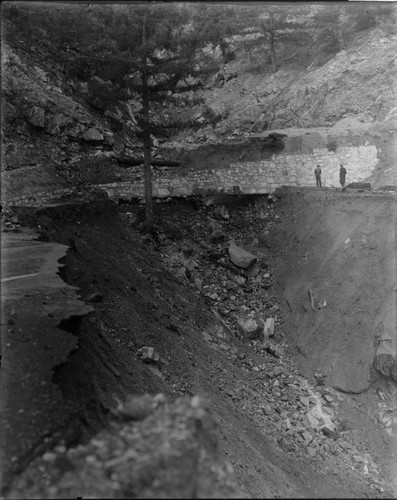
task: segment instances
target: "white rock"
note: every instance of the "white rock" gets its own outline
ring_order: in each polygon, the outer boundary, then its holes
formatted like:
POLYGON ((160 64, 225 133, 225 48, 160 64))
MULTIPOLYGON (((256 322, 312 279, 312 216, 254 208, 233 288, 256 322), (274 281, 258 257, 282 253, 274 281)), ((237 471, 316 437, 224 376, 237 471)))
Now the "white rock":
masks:
POLYGON ((257 257, 249 252, 238 246, 233 241, 228 248, 229 256, 232 263, 237 266, 243 268, 248 268, 257 261, 257 257))
POLYGON ((265 339, 269 338, 274 336, 274 318, 267 318, 265 323, 264 332, 265 339))
POLYGON ((237 325, 237 329, 242 337, 248 340, 253 340, 261 337, 263 333, 263 325, 256 320, 250 316, 244 316, 238 320, 237 325))

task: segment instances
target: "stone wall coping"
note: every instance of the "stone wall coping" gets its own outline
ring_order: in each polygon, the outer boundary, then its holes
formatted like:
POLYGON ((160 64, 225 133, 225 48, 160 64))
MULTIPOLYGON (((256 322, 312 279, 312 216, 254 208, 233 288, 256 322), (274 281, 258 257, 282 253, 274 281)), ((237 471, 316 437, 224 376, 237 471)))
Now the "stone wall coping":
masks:
MULTIPOLYGON (((271 193, 278 187, 283 185, 296 186, 315 186, 314 169, 316 165, 320 164, 322 168, 323 186, 339 187, 339 164, 343 163, 346 167, 348 172, 348 182, 362 181, 370 176, 378 162, 376 146, 372 145, 359 146, 339 147, 336 152, 331 152, 324 148, 315 149, 311 154, 285 154, 273 155, 271 159, 246 162, 235 162, 218 170, 212 168, 185 172, 181 175, 176 175, 172 170, 168 171, 166 176, 157 172, 153 177, 153 196, 157 198, 173 196, 190 196, 195 194, 198 190, 202 192, 215 192, 255 194, 271 193)), ((106 191, 111 198, 144 197, 144 179, 123 179, 104 183, 92 184, 92 187, 106 191)), ((75 187, 66 187, 46 191, 40 190, 19 196, 9 197, 5 202, 12 205, 25 204, 35 205, 44 203, 64 194, 69 194, 79 190, 75 187)))

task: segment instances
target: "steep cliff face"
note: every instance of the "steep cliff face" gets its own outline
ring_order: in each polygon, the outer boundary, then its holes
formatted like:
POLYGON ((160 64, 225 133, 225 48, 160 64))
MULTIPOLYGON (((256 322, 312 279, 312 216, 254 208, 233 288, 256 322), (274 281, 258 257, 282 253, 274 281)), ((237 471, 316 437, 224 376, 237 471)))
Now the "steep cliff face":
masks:
MULTIPOLYGON (((87 83, 66 81, 62 67, 47 67, 40 58, 32 57, 24 50, 5 45, 3 48, 2 69, 4 76, 2 102, 4 113, 3 143, 5 150, 6 169, 12 169, 28 165, 41 165, 45 168, 45 163, 59 164, 69 162, 100 151, 104 154, 117 151, 119 144, 130 145, 128 136, 121 138, 115 129, 128 129, 129 124, 119 109, 119 127, 117 127, 117 118, 112 111, 100 113, 86 101, 90 94, 87 83)), ((52 55, 54 63, 57 55, 52 55)))
POLYGON ((298 68, 286 64, 275 74, 252 74, 242 60, 231 62, 229 72, 238 75, 219 88, 206 91, 208 101, 220 111, 229 115, 228 119, 218 125, 219 131, 226 125, 232 133, 234 127, 257 130, 299 127, 297 128, 332 126, 342 118, 355 117, 362 122, 382 122, 388 113, 395 105, 394 89, 396 76, 395 66, 397 41, 397 34, 386 34, 379 29, 358 36, 350 47, 338 53, 325 64, 319 67, 298 68))

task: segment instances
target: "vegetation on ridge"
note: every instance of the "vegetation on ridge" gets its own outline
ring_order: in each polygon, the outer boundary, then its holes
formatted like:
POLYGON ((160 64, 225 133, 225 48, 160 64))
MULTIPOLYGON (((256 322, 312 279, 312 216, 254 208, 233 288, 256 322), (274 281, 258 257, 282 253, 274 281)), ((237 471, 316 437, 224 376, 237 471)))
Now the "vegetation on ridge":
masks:
MULTIPOLYGON (((55 47, 57 60, 63 68, 66 78, 88 85, 90 92, 80 97, 101 114, 117 108, 123 103, 143 145, 146 189, 147 227, 152 226, 151 171, 152 146, 157 137, 168 136, 178 129, 192 125, 192 119, 183 121, 172 110, 193 107, 203 101, 203 90, 234 76, 225 74, 224 65, 238 58, 250 62, 249 71, 274 73, 287 65, 297 64, 303 67, 319 66, 350 45, 359 31, 378 26, 391 31, 395 30, 395 7, 387 4, 369 5, 363 9, 362 5, 288 4, 233 5, 198 3, 148 4, 40 4, 25 2, 8 2, 3 8, 5 39, 11 45, 17 40, 29 45, 48 43, 55 47), (132 110, 130 106, 132 102, 141 103, 132 110)), ((207 112, 214 125, 221 116, 208 107, 207 112)), ((116 119, 113 126, 123 128, 116 119)))

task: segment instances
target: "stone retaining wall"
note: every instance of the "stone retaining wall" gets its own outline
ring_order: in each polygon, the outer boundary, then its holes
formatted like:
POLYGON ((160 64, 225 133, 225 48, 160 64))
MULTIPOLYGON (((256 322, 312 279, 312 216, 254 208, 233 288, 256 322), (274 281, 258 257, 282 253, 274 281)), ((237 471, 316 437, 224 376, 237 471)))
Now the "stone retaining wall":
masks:
MULTIPOLYGON (((234 163, 225 168, 211 169, 191 170, 182 175, 177 176, 172 168, 163 167, 153 171, 153 197, 177 197, 198 194, 214 194, 218 193, 235 194, 241 193, 250 194, 270 193, 280 186, 315 186, 314 169, 318 163, 322 169, 322 181, 324 187, 339 187, 339 164, 344 164, 347 171, 347 183, 363 181, 371 175, 378 162, 376 146, 372 145, 351 147, 339 147, 336 152, 331 152, 326 149, 315 149, 309 154, 281 154, 275 155, 269 160, 249 162, 234 163)), ((139 166, 133 179, 102 184, 96 184, 95 187, 105 190, 110 198, 119 198, 144 197, 144 191, 143 168, 139 166)), ((19 197, 9 198, 6 202, 12 205, 40 205, 65 195, 76 193, 76 188, 62 188, 50 192, 42 191, 19 197)))

